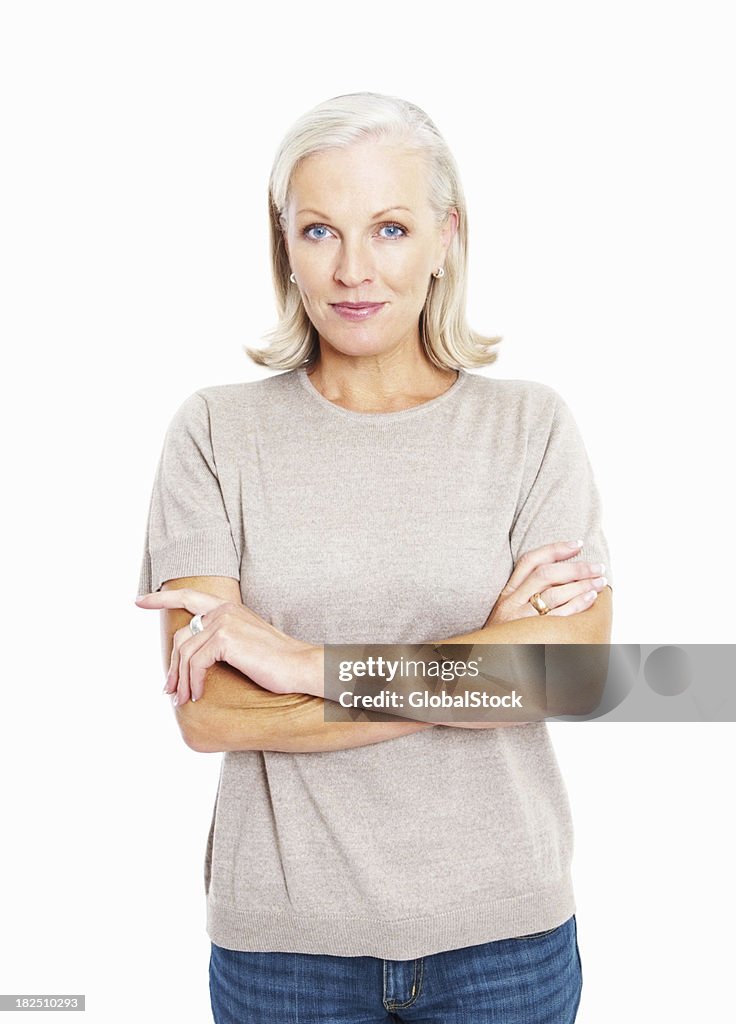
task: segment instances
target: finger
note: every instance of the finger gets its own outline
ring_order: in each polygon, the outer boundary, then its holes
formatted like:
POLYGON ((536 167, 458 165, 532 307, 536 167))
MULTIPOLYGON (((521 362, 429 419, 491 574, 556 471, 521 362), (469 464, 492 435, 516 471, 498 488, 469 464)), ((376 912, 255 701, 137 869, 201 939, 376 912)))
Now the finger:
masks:
POLYGON ((571 562, 545 564, 540 566, 532 572, 518 589, 519 593, 530 596, 534 593, 541 592, 545 589, 580 581, 592 585, 594 579, 606 579, 602 575, 606 567, 601 563, 571 562))
POLYGON ((575 551, 580 551, 583 541, 569 541, 567 542, 557 542, 539 547, 524 553, 517 562, 504 590, 508 593, 513 593, 528 577, 532 573, 542 565, 552 562, 556 562, 571 558, 575 551))
POLYGON ((191 639, 193 635, 189 623, 174 632, 170 662, 163 693, 174 693, 178 686, 180 655, 181 647, 187 640, 191 639))
POLYGON ((190 699, 195 702, 201 698, 204 692, 204 687, 206 671, 219 659, 219 652, 215 641, 215 637, 211 635, 205 638, 203 634, 198 634, 193 645, 188 643, 182 648, 182 656, 180 662, 179 682, 177 690, 177 705, 181 705, 190 699))
POLYGON ((175 641, 172 647, 169 666, 163 691, 165 693, 173 693, 178 683, 178 666, 179 656, 175 641))
POLYGON ((592 606, 597 598, 598 591, 588 588, 583 594, 576 597, 565 604, 551 610, 548 614, 558 616, 568 616, 576 614, 583 611, 592 606))
POLYGON ((140 607, 147 609, 186 609, 193 614, 210 612, 226 602, 222 599, 206 593, 188 588, 182 588, 151 593, 137 597, 135 603, 140 607))
MULTIPOLYGON (((190 678, 190 667, 191 659, 208 641, 210 635, 203 631, 193 636, 191 634, 179 645, 178 654, 178 679, 175 702, 178 707, 187 702, 192 696, 190 678)), ((195 694, 193 700, 198 699, 195 694)))
POLYGON ((568 584, 553 586, 534 593, 539 593, 545 603, 551 610, 562 606, 574 599, 583 595, 588 591, 592 589, 599 593, 607 584, 606 577, 599 577, 592 580, 578 580, 568 584))
POLYGON ((208 642, 199 648, 189 659, 189 684, 192 701, 197 701, 203 697, 206 674, 207 670, 219 660, 219 654, 213 637, 208 642))
POLYGON ((188 658, 186 644, 183 644, 178 651, 177 680, 176 690, 173 697, 173 702, 175 706, 181 706, 189 700, 190 694, 188 679, 188 658))

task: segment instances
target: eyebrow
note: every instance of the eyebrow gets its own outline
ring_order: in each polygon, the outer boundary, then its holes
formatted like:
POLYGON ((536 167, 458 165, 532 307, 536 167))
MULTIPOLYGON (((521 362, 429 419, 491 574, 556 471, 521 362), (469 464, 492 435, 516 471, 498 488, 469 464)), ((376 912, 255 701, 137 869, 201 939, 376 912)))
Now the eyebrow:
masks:
MULTIPOLYGON (((410 208, 403 206, 393 206, 380 211, 373 215, 371 219, 374 220, 394 211, 405 211, 411 213, 410 208)), ((297 216, 304 214, 308 214, 313 215, 325 220, 329 220, 329 217, 318 211, 310 209, 302 209, 297 212, 297 216)))

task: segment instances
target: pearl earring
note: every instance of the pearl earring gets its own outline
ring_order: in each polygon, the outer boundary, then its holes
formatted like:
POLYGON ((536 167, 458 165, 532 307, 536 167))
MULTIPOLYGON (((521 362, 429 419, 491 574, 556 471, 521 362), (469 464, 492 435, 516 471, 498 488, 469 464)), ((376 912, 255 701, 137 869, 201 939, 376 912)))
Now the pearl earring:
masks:
POLYGON ((444 277, 445 271, 443 267, 439 267, 436 271, 433 272, 433 276, 437 279, 444 277))
POLYGON ((296 283, 296 278, 294 273, 292 272, 290 275, 290 279, 291 283, 296 283))

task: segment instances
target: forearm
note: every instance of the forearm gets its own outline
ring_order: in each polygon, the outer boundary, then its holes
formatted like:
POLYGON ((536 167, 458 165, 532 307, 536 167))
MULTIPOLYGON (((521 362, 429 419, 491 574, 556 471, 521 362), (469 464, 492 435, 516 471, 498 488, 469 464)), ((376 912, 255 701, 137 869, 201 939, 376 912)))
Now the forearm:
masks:
POLYGON ((389 652, 350 647, 330 649, 325 673, 324 660, 307 675, 304 691, 352 706, 369 706, 383 689, 390 695, 392 713, 409 719, 460 728, 497 728, 536 722, 556 715, 586 715, 598 706, 607 673, 611 619, 610 590, 606 589, 598 598, 598 606, 570 616, 533 616, 484 627, 475 631, 417 645, 391 645, 389 652), (468 693, 456 714, 462 720, 450 721, 440 717, 434 702, 440 674, 443 699, 455 698, 455 704, 461 703, 465 689, 468 693), (389 675, 364 660, 379 654, 388 656, 389 675), (425 663, 421 674, 414 668, 410 677, 402 667, 394 679, 395 666, 425 663), (418 691, 419 701, 413 700, 421 676, 432 685, 427 694, 418 691), (360 676, 378 676, 377 689, 360 676), (350 664, 343 683, 342 668, 343 658, 350 664), (465 707, 480 707, 484 710, 468 713, 465 707), (353 681, 353 664, 358 679, 353 681))
MULTIPOLYGON (((532 722, 557 715, 585 714, 597 706, 607 677, 608 663, 608 646, 610 642, 612 618, 611 589, 607 587, 600 592, 592 608, 569 616, 534 616, 486 626, 475 632, 439 641, 434 644, 440 651, 444 645, 485 645, 490 644, 517 645, 518 664, 530 663, 529 691, 533 692, 536 686, 537 698, 533 703, 532 722), (545 645, 544 675, 540 679, 523 645, 545 645), (568 645, 576 645, 572 653, 568 645)), ((498 724, 490 722, 460 722, 444 721, 438 724, 459 728, 489 728, 498 724)))
POLYGON ((537 615, 502 623, 486 625, 482 629, 456 637, 435 641, 435 645, 514 644, 583 644, 608 643, 610 638, 610 588, 605 588, 598 596, 594 605, 585 611, 570 616, 537 615))
POLYGON ((401 721, 324 721, 324 699, 303 693, 277 695, 263 689, 236 670, 223 663, 217 663, 207 673, 204 694, 195 704, 190 701, 176 709, 178 724, 187 745, 199 752, 213 752, 247 750, 264 750, 290 752, 311 752, 339 750, 382 742, 434 727, 433 723, 409 720, 401 721))
MULTIPOLYGON (((203 695, 195 701, 188 700, 174 708, 183 740, 197 752, 216 752, 246 750, 263 750, 301 752, 336 750, 382 742, 434 727, 432 723, 413 721, 391 721, 385 716, 383 721, 325 721, 324 710, 325 701, 305 690, 281 695, 270 692, 227 663, 218 661, 207 670, 203 695)), ((191 614, 176 607, 164 611, 162 618, 162 651, 164 665, 169 668, 175 632, 190 622, 191 614)), ((191 581, 195 588, 206 592, 209 580, 196 578, 191 581)), ((310 671, 317 666, 313 657, 309 664, 310 671)), ((315 654, 323 649, 314 647, 315 654)))

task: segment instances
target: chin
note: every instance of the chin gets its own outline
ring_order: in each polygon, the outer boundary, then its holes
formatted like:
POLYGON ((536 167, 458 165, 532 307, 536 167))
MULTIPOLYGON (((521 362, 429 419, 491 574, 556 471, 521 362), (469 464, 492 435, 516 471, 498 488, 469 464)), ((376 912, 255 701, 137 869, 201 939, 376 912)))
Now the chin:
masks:
POLYGON ((338 336, 333 333, 329 335, 320 332, 320 340, 336 352, 346 356, 373 356, 388 352, 394 349, 395 345, 383 338, 377 338, 373 335, 360 334, 359 332, 352 332, 338 336))
POLYGON ((334 352, 344 356, 353 358, 368 357, 374 357, 388 354, 392 349, 384 345, 366 345, 339 346, 330 344, 330 349, 334 352))
POLYGON ((385 324, 380 331, 361 325, 357 325, 335 329, 335 324, 325 325, 325 330, 317 330, 321 341, 336 352, 346 356, 374 356, 391 353, 406 346, 411 347, 416 339, 408 327, 398 331, 388 329, 385 324))

